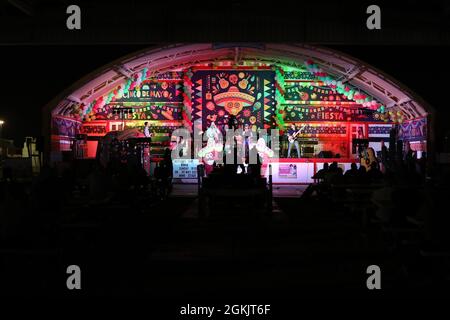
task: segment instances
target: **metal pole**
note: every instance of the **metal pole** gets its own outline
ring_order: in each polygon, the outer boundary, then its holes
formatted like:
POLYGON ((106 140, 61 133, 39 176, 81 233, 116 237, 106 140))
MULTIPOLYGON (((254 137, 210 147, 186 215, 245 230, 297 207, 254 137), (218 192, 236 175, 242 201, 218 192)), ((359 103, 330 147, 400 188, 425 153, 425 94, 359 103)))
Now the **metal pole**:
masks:
POLYGON ((202 164, 199 164, 197 167, 197 173, 198 193, 198 214, 199 218, 202 218, 203 216, 204 211, 203 204, 202 186, 202 179, 203 175, 202 164))
POLYGON ((270 215, 272 212, 272 207, 273 193, 272 176, 272 166, 273 165, 269 164, 269 199, 268 207, 269 213, 270 215))
MULTIPOLYGON (((427 155, 425 172, 426 176, 432 175, 436 166, 436 152, 438 151, 436 147, 436 136, 435 129, 436 131, 435 119, 434 114, 429 114, 427 117, 427 130, 426 135, 427 133, 426 157, 427 155)), ((442 151, 444 150, 439 150, 442 151)))

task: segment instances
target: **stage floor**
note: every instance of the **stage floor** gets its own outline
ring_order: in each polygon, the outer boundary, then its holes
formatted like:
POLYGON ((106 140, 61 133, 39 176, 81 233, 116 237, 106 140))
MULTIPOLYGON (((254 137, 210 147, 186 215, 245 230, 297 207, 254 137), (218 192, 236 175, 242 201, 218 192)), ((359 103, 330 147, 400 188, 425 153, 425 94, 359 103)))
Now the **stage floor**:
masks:
MULTIPOLYGON (((303 193, 307 186, 308 185, 292 185, 285 184, 281 185, 273 185, 273 197, 278 198, 296 198, 300 197, 303 193)), ((195 197, 198 195, 197 188, 197 184, 174 184, 172 192, 170 197, 195 197)))
POLYGON ((267 163, 263 164, 262 172, 268 179, 269 173, 268 167, 270 163, 272 174, 272 180, 274 185, 279 185, 283 184, 288 185, 307 185, 314 182, 313 177, 319 170, 323 168, 324 163, 329 163, 336 162, 343 171, 344 172, 350 169, 352 163, 357 163, 359 159, 341 158, 271 158, 267 163))

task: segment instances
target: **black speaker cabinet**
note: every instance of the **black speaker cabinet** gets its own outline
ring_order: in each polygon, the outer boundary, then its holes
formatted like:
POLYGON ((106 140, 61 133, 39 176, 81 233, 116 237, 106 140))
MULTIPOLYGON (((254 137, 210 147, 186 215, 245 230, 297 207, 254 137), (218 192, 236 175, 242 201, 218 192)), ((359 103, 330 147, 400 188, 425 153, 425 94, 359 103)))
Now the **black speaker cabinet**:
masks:
POLYGON ((321 151, 320 153, 319 151, 318 157, 321 158, 332 158, 333 156, 332 152, 330 151, 321 151))

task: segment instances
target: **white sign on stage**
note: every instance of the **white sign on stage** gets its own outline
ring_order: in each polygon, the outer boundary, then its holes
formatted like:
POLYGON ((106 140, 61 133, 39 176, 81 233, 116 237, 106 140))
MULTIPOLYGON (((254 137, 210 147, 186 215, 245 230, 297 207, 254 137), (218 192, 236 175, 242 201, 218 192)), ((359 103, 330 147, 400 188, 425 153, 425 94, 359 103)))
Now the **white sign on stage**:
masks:
POLYGON ((196 179, 197 177, 197 167, 199 163, 199 159, 176 159, 174 160, 173 161, 173 178, 186 179, 196 179))

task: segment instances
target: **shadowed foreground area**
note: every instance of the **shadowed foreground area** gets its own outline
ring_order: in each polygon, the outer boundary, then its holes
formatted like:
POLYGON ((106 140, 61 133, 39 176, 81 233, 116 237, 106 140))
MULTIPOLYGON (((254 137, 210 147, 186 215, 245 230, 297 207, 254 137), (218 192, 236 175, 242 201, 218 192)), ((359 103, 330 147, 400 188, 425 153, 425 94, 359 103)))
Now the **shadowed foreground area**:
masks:
POLYGON ((134 208, 118 206, 89 208, 64 208, 67 219, 55 232, 46 233, 55 239, 46 238, 42 233, 10 243, 3 242, 1 282, 2 294, 10 295, 89 296, 147 296, 157 298, 246 298, 287 299, 297 295, 312 297, 362 297, 369 293, 366 287, 366 267, 375 263, 382 268, 383 296, 393 296, 398 291, 409 296, 427 296, 438 293, 437 289, 445 286, 445 278, 434 270, 440 264, 427 262, 413 247, 412 252, 393 250, 379 229, 362 230, 359 217, 338 208, 330 208, 326 202, 319 203, 300 200, 296 198, 276 198, 273 216, 249 216, 246 207, 240 213, 235 205, 233 214, 227 214, 227 210, 217 211, 211 218, 199 219, 196 215, 197 198, 171 197, 166 200, 139 212, 133 212, 134 208), (71 264, 80 265, 82 272, 82 290, 78 292, 68 291, 65 286, 65 267, 71 264))
POLYGON ((77 175, 64 174, 58 177, 46 170, 32 183, 9 180, 2 181, 2 240, 0 246, 0 291, 1 295, 68 297, 124 296, 149 297, 157 299, 177 299, 186 303, 185 299, 296 299, 300 296, 321 298, 326 297, 447 297, 444 290, 449 283, 449 267, 447 219, 439 210, 448 195, 445 185, 377 185, 320 184, 293 188, 289 198, 289 186, 275 188, 273 200, 267 201, 266 193, 249 193, 243 181, 251 182, 253 178, 238 179, 242 189, 214 189, 214 182, 209 184, 208 213, 204 212, 206 200, 197 195, 197 186, 175 185, 170 196, 157 192, 153 182, 120 171, 110 177, 95 169, 83 180, 77 175), (77 264, 81 269, 81 291, 71 291, 66 288, 66 267, 77 264), (369 291, 366 286, 367 275, 366 270, 371 264, 381 267, 381 292, 369 291), (386 189, 397 197, 392 201, 384 201, 381 191, 386 189), (414 202, 396 201, 413 197, 414 202))

